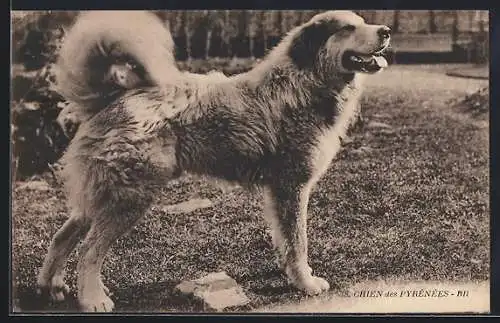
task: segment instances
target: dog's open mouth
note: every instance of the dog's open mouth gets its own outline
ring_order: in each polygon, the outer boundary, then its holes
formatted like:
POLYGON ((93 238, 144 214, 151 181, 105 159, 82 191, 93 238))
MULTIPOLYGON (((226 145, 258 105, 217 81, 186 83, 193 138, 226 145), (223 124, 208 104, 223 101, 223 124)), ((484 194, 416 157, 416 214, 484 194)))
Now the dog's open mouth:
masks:
POLYGON ((346 51, 342 57, 342 64, 345 69, 352 71, 356 71, 368 73, 375 73, 388 66, 387 60, 382 56, 382 52, 378 52, 373 54, 364 54, 358 53, 354 51, 346 51))

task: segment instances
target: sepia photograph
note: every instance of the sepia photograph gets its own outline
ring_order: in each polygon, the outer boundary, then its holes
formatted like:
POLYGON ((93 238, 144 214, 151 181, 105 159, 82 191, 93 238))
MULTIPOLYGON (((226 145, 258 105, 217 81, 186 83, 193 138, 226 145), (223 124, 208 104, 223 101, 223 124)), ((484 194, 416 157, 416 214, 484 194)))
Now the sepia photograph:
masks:
POLYGON ((489 11, 481 10, 331 10, 159 10, 11 11, 10 181, 10 313, 31 315, 99 312, 120 314, 239 313, 329 313, 374 314, 381 313, 486 314, 490 312, 489 11))

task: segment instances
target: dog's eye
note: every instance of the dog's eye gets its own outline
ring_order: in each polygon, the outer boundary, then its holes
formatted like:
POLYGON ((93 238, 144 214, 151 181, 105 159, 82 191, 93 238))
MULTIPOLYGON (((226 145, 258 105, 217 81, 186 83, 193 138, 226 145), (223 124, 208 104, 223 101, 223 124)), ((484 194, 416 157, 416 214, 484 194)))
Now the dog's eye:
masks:
POLYGON ((346 25, 341 28, 344 31, 354 31, 356 27, 353 25, 346 25))

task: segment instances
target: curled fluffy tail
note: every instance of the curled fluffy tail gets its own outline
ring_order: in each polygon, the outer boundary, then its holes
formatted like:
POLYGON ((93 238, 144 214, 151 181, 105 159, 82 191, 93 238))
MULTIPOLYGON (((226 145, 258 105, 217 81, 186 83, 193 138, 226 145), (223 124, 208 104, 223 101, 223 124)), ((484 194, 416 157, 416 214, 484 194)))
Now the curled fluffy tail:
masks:
POLYGON ((174 61, 174 43, 170 32, 160 19, 151 13, 143 11, 90 11, 81 13, 75 23, 66 35, 59 54, 56 74, 59 93, 90 113, 94 113, 103 108, 125 88, 113 86, 108 77, 112 65, 119 61, 132 61, 140 67, 142 78, 148 83, 158 85, 173 83, 179 73, 174 61))

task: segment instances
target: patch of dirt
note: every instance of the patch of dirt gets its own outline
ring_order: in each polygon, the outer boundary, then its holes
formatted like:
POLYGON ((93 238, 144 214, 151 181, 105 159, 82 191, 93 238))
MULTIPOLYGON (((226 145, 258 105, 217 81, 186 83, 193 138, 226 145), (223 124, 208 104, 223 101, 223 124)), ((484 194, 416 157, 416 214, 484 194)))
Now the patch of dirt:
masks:
POLYGON ((451 76, 468 78, 485 79, 485 80, 489 79, 489 65, 485 64, 486 65, 481 65, 463 66, 459 68, 454 68, 447 72, 447 75, 451 76))

